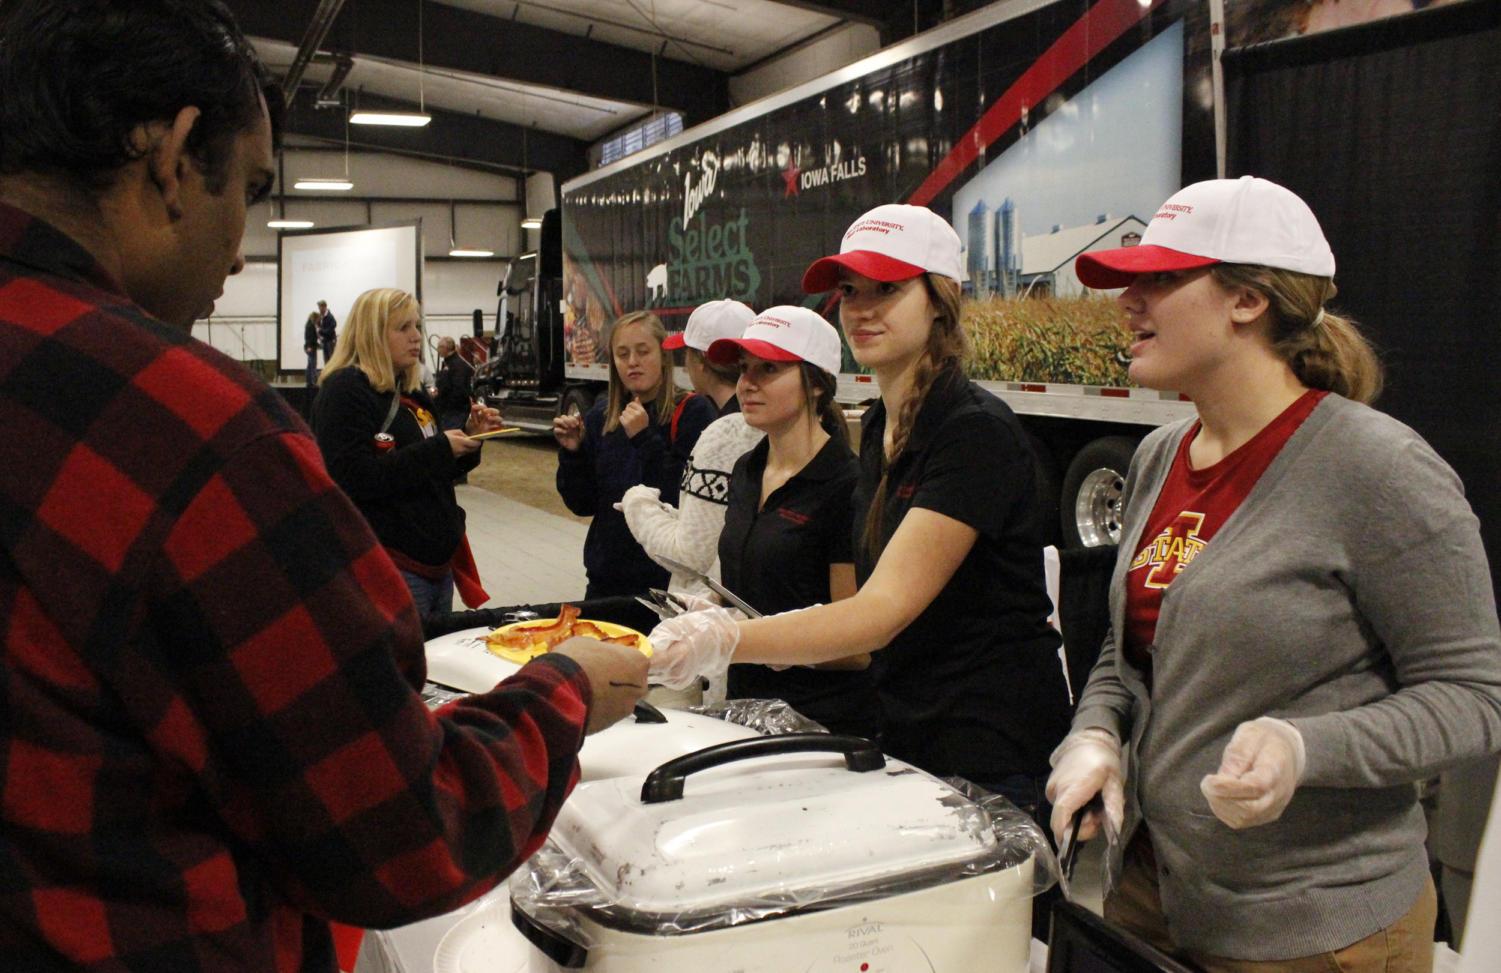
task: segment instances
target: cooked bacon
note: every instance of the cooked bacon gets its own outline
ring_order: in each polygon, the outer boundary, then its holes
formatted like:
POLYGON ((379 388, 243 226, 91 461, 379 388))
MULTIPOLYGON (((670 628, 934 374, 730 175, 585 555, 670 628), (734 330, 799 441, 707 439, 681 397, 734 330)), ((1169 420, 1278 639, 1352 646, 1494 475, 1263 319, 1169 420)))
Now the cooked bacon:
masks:
POLYGON ((560 614, 556 620, 515 627, 506 632, 494 631, 486 637, 487 642, 512 649, 525 649, 537 643, 543 643, 550 649, 570 637, 580 612, 578 607, 568 604, 560 606, 560 614))

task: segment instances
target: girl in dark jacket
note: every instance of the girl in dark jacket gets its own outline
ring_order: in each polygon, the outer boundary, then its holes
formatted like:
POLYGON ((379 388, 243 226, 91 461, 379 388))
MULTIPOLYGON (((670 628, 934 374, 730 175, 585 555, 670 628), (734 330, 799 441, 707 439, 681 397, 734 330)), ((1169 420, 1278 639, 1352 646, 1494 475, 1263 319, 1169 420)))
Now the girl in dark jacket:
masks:
POLYGON ((464 535, 464 512, 457 503, 452 481, 478 465, 482 443, 468 437, 500 426, 499 412, 476 405, 462 430, 439 430, 434 406, 419 381, 422 340, 421 309, 413 295, 392 287, 363 292, 355 301, 331 359, 319 377, 320 389, 314 405, 313 426, 330 475, 356 504, 399 569, 422 614, 450 610, 456 577, 466 604, 475 605, 485 602, 464 535))
POLYGON ((718 416, 712 401, 702 396, 681 397, 674 385, 670 360, 660 347, 667 333, 658 317, 645 311, 629 313, 616 321, 609 332, 610 365, 609 394, 583 417, 563 415, 554 419, 553 433, 561 448, 556 485, 567 507, 577 515, 593 517, 585 540, 584 557, 588 580, 586 598, 638 594, 653 586, 667 587, 669 572, 652 561, 633 537, 622 512, 614 508, 629 487, 642 484, 659 488, 662 502, 677 504, 681 471, 701 431, 718 416))

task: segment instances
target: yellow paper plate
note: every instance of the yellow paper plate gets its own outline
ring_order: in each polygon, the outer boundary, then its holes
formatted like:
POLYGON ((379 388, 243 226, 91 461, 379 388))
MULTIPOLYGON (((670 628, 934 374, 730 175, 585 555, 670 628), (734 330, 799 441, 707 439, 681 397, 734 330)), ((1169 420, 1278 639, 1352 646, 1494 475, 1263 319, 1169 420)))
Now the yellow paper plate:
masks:
MULTIPOLYGON (((528 648, 514 649, 487 640, 487 647, 490 652, 503 659, 522 665, 549 650, 543 641, 532 643, 528 648)), ((651 657, 652 649, 647 637, 638 631, 628 627, 604 621, 577 619, 574 626, 587 622, 599 628, 604 634, 615 637, 627 635, 635 636, 637 649, 645 656, 651 657)), ((493 631, 491 635, 508 635, 530 628, 546 629, 556 624, 557 618, 530 620, 508 624, 493 631)))
POLYGON ((524 431, 521 427, 506 427, 498 429, 491 430, 467 437, 476 440, 483 440, 520 433, 524 431))

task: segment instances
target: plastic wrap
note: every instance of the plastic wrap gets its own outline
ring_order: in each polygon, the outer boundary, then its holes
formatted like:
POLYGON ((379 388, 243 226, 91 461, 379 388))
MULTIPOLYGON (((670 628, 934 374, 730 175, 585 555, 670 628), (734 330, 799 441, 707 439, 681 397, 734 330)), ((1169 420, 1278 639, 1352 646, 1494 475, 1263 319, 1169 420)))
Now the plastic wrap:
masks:
POLYGON ((989 817, 993 831, 1000 844, 1012 854, 1030 856, 1033 862, 1034 896, 1042 894, 1058 883, 1060 872, 1059 862, 1045 833, 1035 820, 1004 796, 990 792, 962 778, 944 778, 944 782, 953 787, 983 810, 989 817))
MULTIPOLYGON (((852 906, 868 906, 894 897, 943 890, 954 923, 964 924, 966 915, 1003 914, 1014 900, 1027 901, 1056 882, 1057 863, 1039 827, 1004 798, 980 792, 978 802, 951 785, 894 762, 880 773, 892 778, 915 777, 937 795, 932 811, 894 829, 907 847, 906 860, 884 871, 886 852, 871 849, 866 874, 851 881, 849 869, 831 864, 834 876, 820 872, 821 851, 772 837, 738 867, 734 855, 714 864, 683 894, 680 908, 642 904, 649 897, 624 893, 608 879, 601 881, 600 868, 555 835, 510 880, 512 903, 536 925, 587 950, 601 945, 601 929, 655 937, 684 936, 740 927, 748 923, 852 906), (765 860, 767 848, 777 848, 790 859, 812 862, 804 875, 756 887, 752 895, 710 902, 704 888, 737 888, 736 868, 754 869, 749 859, 765 860), (936 849, 930 862, 921 854, 927 848, 936 849)), ((852 844, 858 842, 868 820, 885 802, 866 800, 849 808, 847 819, 835 823, 852 844)), ((690 812, 690 830, 703 827, 711 812, 690 812)), ((889 803, 899 806, 912 800, 898 796, 889 803)))
POLYGON ((799 713, 784 701, 775 699, 732 699, 714 703, 691 707, 687 711, 722 720, 752 729, 769 736, 809 732, 828 732, 823 726, 799 713))

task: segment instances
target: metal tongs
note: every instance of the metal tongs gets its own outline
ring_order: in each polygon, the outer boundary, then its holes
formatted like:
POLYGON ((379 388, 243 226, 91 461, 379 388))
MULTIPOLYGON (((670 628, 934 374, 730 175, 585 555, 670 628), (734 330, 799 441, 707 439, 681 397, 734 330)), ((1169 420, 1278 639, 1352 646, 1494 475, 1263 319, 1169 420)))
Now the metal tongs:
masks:
POLYGON ((1112 827, 1108 816, 1104 811, 1103 798, 1098 794, 1076 812, 1069 823, 1059 843, 1058 854, 1060 891, 1066 901, 1073 901, 1070 884, 1080 843, 1077 839, 1077 834, 1085 814, 1091 811, 1097 811, 1102 819, 1102 829, 1109 839, 1109 832, 1112 827))
POLYGON ((666 557, 658 555, 655 559, 663 566, 675 573, 685 575, 704 584, 727 603, 743 612, 749 618, 761 618, 762 614, 709 575, 666 557))
POLYGON ((655 613, 660 620, 665 620, 684 613, 690 610, 686 603, 678 596, 666 590, 654 588, 649 588, 647 593, 650 598, 634 597, 637 602, 655 613))

